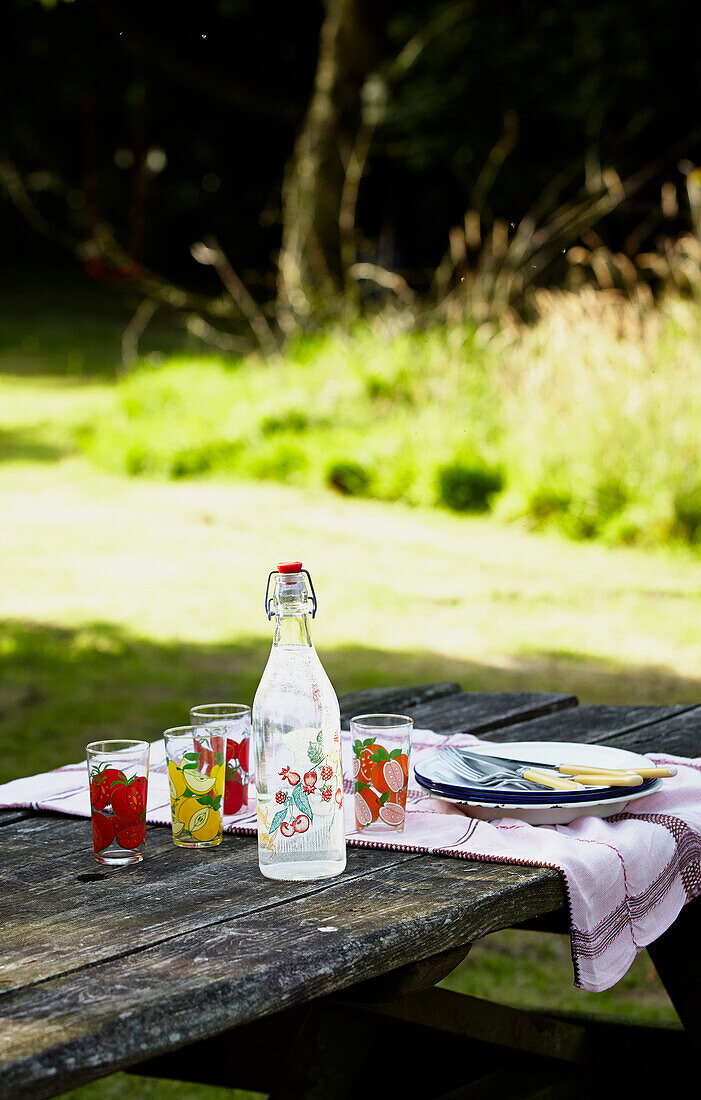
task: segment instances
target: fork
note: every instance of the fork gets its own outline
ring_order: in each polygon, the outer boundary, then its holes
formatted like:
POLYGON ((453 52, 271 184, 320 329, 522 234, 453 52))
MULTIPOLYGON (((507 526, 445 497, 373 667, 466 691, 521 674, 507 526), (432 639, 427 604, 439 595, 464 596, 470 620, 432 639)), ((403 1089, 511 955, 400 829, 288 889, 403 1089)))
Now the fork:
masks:
MULTIPOLYGON (((519 777, 515 773, 487 765, 481 771, 467 763, 454 748, 448 747, 442 750, 440 754, 447 757, 453 774, 479 784, 486 787, 500 787, 509 784, 507 789, 532 791, 538 789, 538 784, 519 777)), ((452 777, 449 773, 443 777, 448 780, 452 777)))
POLYGON ((550 789, 568 791, 580 791, 584 789, 581 783, 560 776, 546 770, 527 769, 520 774, 512 770, 503 769, 486 761, 480 762, 479 769, 468 763, 457 748, 450 746, 442 750, 449 760, 455 772, 467 779, 479 781, 480 785, 498 787, 508 783, 515 790, 536 790, 540 787, 546 787, 550 789))

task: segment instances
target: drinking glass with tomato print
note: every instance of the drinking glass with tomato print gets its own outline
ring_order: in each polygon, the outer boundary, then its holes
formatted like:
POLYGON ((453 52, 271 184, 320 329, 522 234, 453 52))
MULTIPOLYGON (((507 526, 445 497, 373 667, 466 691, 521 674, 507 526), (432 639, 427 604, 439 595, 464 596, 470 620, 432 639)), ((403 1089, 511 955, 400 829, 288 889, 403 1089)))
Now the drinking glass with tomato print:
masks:
POLYGON ((390 714, 368 714, 351 718, 351 738, 353 757, 355 816, 357 829, 394 833, 403 831, 405 823, 411 741, 413 721, 410 717, 390 714))
POLYGON ((144 859, 146 810, 149 758, 149 744, 143 741, 127 740, 107 740, 90 743, 86 749, 95 860, 110 865, 125 865, 139 862, 144 859))
POLYGON ((236 703, 213 703, 193 707, 190 711, 190 721, 193 726, 224 726, 226 733, 226 748, 225 752, 226 766, 223 807, 224 823, 236 817, 240 817, 248 813, 249 753, 251 726, 251 709, 248 705, 236 703))
POLYGON ((222 806, 224 794, 226 731, 223 726, 208 725, 199 727, 191 726, 176 727, 165 731, 164 736, 171 803, 171 814, 173 841, 177 847, 197 848, 217 846, 222 840, 222 806))

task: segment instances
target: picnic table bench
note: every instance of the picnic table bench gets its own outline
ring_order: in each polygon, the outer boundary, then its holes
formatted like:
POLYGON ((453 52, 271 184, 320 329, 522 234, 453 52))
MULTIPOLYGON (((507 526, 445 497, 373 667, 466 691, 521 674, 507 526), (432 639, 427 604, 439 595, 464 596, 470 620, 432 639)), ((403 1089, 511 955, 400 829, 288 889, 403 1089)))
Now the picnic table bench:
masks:
MULTIPOLYGON (((227 834, 220 848, 184 854, 173 846, 168 829, 149 828, 146 861, 127 870, 100 868, 93 860, 86 820, 8 810, 0 814, 0 1098, 47 1097, 118 1070, 261 1091, 273 1098, 338 1098, 385 1094, 473 1100, 613 1095, 621 1085, 652 1097, 686 1066, 694 1070, 701 1044, 701 967, 699 902, 691 903, 649 951, 682 1023, 663 1027, 561 1013, 536 1014, 434 987, 466 956, 474 940, 512 926, 567 932, 564 884, 552 869, 434 857, 412 851, 349 848, 347 872, 335 879, 303 883, 274 882, 259 875, 254 838, 227 834)), ((375 710, 410 713, 418 726, 441 732, 464 731, 497 741, 570 740, 691 756, 701 755, 701 706, 580 706, 570 694, 464 693, 455 682, 359 692, 341 698, 342 716, 375 710)))

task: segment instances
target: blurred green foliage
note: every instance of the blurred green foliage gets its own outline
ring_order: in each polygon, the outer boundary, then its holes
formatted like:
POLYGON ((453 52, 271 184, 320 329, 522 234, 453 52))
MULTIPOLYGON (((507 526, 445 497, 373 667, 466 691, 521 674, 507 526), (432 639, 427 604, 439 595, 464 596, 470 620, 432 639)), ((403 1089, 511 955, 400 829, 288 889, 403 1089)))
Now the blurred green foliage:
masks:
POLYGON ((492 498, 503 488, 503 477, 498 469, 485 465, 478 458, 467 462, 459 460, 439 468, 438 473, 438 498, 454 511, 475 512, 488 512, 492 498))
POLYGON ((641 312, 635 304, 602 293, 542 294, 539 320, 533 326, 441 325, 423 331, 391 332, 387 319, 297 340, 278 366, 257 358, 173 357, 154 367, 147 362, 116 384, 110 405, 77 432, 78 445, 97 462, 112 471, 174 479, 217 474, 334 489, 342 493, 476 512, 492 510, 505 519, 525 518, 532 527, 553 526, 574 539, 602 538, 611 543, 701 542, 701 394, 698 383, 701 360, 701 316, 696 302, 670 298, 658 311, 641 312))
POLYGON ((357 461, 333 463, 327 470, 327 482, 331 488, 335 489, 345 495, 351 495, 360 496, 369 494, 372 479, 370 473, 357 461))

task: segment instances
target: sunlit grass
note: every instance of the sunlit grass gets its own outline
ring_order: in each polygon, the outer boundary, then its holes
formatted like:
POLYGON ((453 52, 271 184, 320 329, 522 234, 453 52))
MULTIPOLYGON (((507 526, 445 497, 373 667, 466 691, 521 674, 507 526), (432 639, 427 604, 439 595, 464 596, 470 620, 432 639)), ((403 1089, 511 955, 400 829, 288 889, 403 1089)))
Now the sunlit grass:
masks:
POLYGON ((88 1085, 61 1094, 56 1100, 263 1100, 266 1094, 222 1087, 209 1086, 122 1073, 106 1078, 102 1078, 88 1085))
POLYGON ((228 1089, 210 1085, 194 1085, 187 1081, 169 1081, 161 1077, 141 1077, 137 1074, 115 1074, 111 1077, 103 1077, 80 1088, 61 1093, 57 1100, 264 1100, 266 1092, 248 1092, 241 1089, 228 1089))

